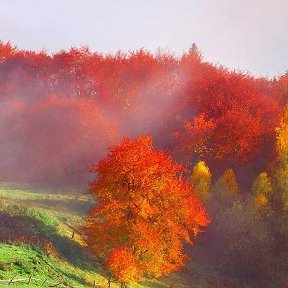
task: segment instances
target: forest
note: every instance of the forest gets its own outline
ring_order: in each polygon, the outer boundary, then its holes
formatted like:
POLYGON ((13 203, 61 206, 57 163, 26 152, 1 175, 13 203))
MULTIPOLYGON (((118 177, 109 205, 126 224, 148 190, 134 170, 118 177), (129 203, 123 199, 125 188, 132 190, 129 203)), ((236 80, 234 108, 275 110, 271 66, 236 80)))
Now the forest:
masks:
MULTIPOLYGON (((179 56, 160 48, 155 54, 144 49, 108 54, 93 52, 87 47, 73 48, 52 54, 20 49, 9 42, 0 42, 0 182, 27 184, 37 187, 70 191, 88 191, 98 202, 99 208, 90 208, 79 233, 93 253, 100 256, 111 277, 123 287, 138 282, 144 277, 165 277, 175 270, 186 285, 174 283, 171 287, 228 288, 252 287, 286 287, 288 280, 288 164, 288 73, 275 78, 255 77, 248 73, 206 62, 196 44, 179 56), (132 197, 120 193, 125 185, 132 197), (153 231, 151 222, 161 223, 153 231), (117 191, 117 200, 109 191, 117 191), (147 193, 145 203, 141 193, 147 193), (121 209, 126 209, 124 217, 121 209), (90 220, 98 217, 98 222, 90 220)), ((42 246, 24 234, 13 238, 11 227, 11 237, 0 235, 0 240, 42 246)), ((1 211, 0 220, 4 219, 1 211)))

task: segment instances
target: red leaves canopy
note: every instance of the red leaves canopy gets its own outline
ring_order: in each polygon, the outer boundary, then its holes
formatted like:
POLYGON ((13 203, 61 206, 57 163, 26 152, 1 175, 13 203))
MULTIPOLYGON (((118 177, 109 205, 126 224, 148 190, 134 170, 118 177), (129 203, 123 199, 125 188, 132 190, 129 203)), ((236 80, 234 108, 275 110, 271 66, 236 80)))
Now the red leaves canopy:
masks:
MULTIPOLYGON (((3 179, 17 181, 22 180, 23 171, 31 170, 31 176, 24 179, 36 181, 46 178, 51 182, 61 183, 74 182, 76 173, 74 163, 78 163, 83 172, 91 161, 90 154, 95 160, 103 146, 99 142, 107 143, 111 145, 115 143, 114 134, 127 135, 133 137, 142 133, 152 134, 155 143, 161 148, 181 151, 189 161, 202 158, 211 165, 213 172, 217 172, 220 166, 227 168, 243 163, 254 165, 257 160, 271 157, 280 107, 287 101, 287 76, 273 80, 253 77, 246 73, 236 72, 202 61, 201 56, 195 47, 180 57, 164 51, 153 54, 143 49, 129 52, 104 55, 90 51, 88 47, 72 48, 67 51, 62 50, 50 56, 44 51, 39 52, 22 50, 0 41, 0 87, 1 121, 0 126, 4 127, 5 133, 1 129, 0 150, 4 153, 0 168, 0 175, 3 179), (37 146, 49 151, 50 143, 58 143, 67 134, 76 135, 83 135, 77 145, 77 154, 66 148, 68 140, 63 143, 63 153, 69 157, 62 170, 63 161, 55 161, 50 165, 50 159, 41 158, 43 153, 34 153, 36 166, 27 156, 27 161, 22 159, 37 142, 37 146), (31 114, 29 124, 22 130, 22 120, 25 108, 31 114), (42 141, 44 128, 55 126, 57 133, 46 133, 47 137, 42 141), (44 119, 41 116, 41 109, 34 109, 46 103, 44 119), (14 127, 6 132, 4 123, 9 123, 14 127), (177 137, 177 144, 171 136, 175 130, 177 137), (56 95, 57 101, 51 101, 50 95, 56 95), (8 138, 17 139, 12 146, 8 138), (25 139, 19 139, 22 134, 30 135, 25 139), (12 103, 11 111, 5 108, 12 103), (75 109, 81 112, 75 117, 75 109), (63 121, 68 125, 57 125, 63 121), (71 160, 77 155, 77 162, 71 160), (40 170, 42 175, 47 174, 39 179, 40 170), (17 126, 10 120, 15 119, 17 126), (45 117, 51 113, 54 117, 45 117), (13 160, 6 158, 10 154, 13 160), (69 126, 69 134, 66 127, 69 126)), ((86 181, 86 175, 76 181, 83 185, 86 181)))
POLYGON ((196 107, 194 113, 200 113, 190 121, 184 121, 184 130, 174 133, 178 143, 177 151, 183 153, 189 160, 193 157, 214 160, 225 162, 231 165, 231 162, 236 163, 250 162, 254 157, 264 153, 267 146, 274 142, 275 134, 274 129, 277 123, 279 115, 279 108, 273 98, 261 93, 256 88, 256 84, 254 79, 244 75, 233 73, 229 74, 226 70, 214 70, 212 74, 212 70, 197 81, 190 92, 191 102, 189 105, 196 107))
POLYGON ((101 254, 107 259, 107 265, 116 278, 128 281, 135 280, 143 274, 158 276, 177 270, 185 265, 186 257, 182 247, 184 242, 192 244, 193 239, 208 222, 207 216, 202 204, 196 197, 188 183, 183 180, 183 174, 184 170, 182 166, 174 163, 171 157, 166 156, 164 152, 157 151, 152 147, 151 136, 142 136, 134 140, 124 139, 122 143, 109 149, 109 155, 90 170, 97 174, 97 179, 90 183, 90 192, 97 197, 98 206, 89 212, 84 229, 88 244, 96 253, 101 254), (124 265, 120 265, 115 262, 122 262, 123 254, 128 255, 125 261, 129 261, 124 265), (123 270, 128 269, 133 275, 126 278, 123 275, 123 270), (131 265, 131 271, 125 265, 131 265))

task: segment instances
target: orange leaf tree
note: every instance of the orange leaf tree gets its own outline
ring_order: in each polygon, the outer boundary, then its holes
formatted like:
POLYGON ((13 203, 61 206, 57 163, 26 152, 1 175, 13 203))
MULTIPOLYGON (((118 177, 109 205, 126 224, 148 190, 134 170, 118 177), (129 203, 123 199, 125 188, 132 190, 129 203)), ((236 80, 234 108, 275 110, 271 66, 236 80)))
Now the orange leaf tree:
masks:
POLYGON ((143 276, 153 276, 158 277, 178 270, 185 265, 186 255, 183 248, 184 243, 192 244, 194 238, 209 221, 205 209, 194 193, 189 185, 183 178, 184 168, 176 163, 163 152, 157 151, 152 147, 152 140, 150 136, 141 136, 133 140, 125 138, 121 144, 110 148, 108 156, 97 164, 91 167, 91 172, 96 173, 98 177, 90 183, 90 193, 96 196, 97 206, 89 211, 83 231, 88 245, 95 253, 104 257, 105 263, 112 276, 122 283, 128 283, 137 281, 143 276))

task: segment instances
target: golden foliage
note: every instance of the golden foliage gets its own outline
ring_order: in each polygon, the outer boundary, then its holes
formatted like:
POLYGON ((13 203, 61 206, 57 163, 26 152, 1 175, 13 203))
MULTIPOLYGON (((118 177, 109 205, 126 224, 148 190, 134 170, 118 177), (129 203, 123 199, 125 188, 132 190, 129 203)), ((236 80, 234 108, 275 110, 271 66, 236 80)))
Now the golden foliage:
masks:
POLYGON ((212 176, 209 168, 204 161, 199 161, 193 168, 191 177, 190 178, 190 182, 194 187, 196 191, 198 194, 199 198, 205 202, 211 197, 209 189, 210 189, 211 180, 212 176))

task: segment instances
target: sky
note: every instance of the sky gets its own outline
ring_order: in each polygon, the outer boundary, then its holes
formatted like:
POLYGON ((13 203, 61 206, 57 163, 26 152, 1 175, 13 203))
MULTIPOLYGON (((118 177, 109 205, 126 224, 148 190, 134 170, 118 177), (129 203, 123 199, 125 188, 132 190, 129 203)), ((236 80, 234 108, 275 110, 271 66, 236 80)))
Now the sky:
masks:
POLYGON ((73 46, 79 47, 87 44, 92 50, 104 53, 113 53, 119 50, 126 51, 145 48, 153 52, 160 48, 171 51, 177 55, 189 49, 194 41, 202 52, 204 60, 230 68, 245 71, 257 76, 279 76, 288 70, 288 0, 141 0, 13 0, 0 0, 0 40, 10 42, 20 48, 39 51, 44 49, 49 53, 54 53, 62 49, 67 49, 73 46))

